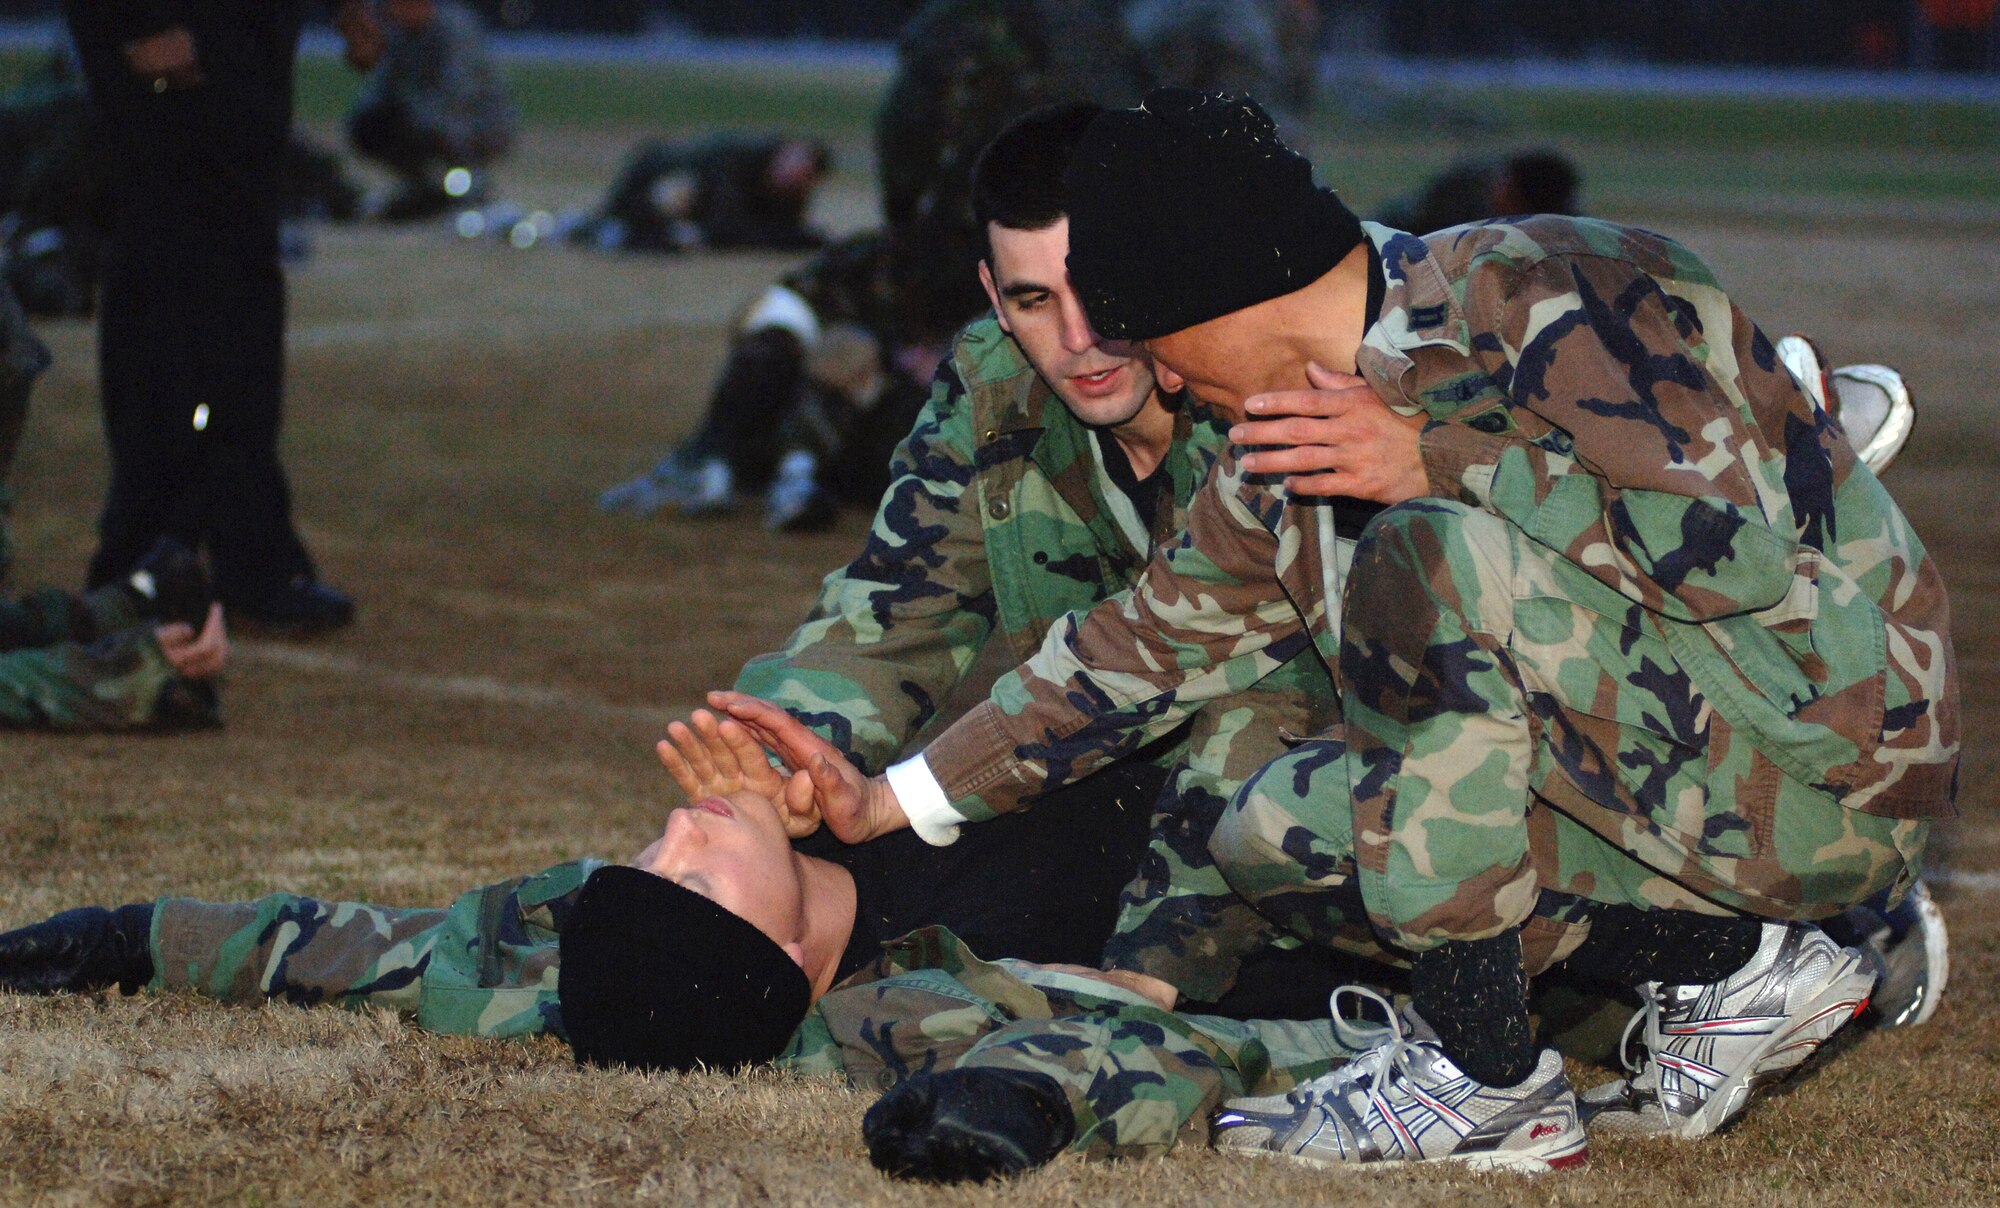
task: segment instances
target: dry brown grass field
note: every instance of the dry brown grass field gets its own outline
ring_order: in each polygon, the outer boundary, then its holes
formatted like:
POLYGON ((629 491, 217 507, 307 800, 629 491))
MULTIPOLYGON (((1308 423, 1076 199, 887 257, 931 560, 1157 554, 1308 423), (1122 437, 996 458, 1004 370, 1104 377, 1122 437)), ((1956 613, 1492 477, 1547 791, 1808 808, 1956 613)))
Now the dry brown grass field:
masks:
MULTIPOLYGON (((287 449, 301 523, 329 578, 360 598, 354 628, 311 643, 242 640, 225 685, 226 729, 184 738, 0 735, 0 927, 73 905, 179 894, 232 899, 280 888, 419 906, 569 856, 636 851, 676 799, 649 748, 663 725, 795 624, 819 575, 842 560, 864 531, 859 516, 821 537, 768 536, 753 512, 709 522, 602 517, 591 504, 596 490, 645 466, 698 418, 732 308, 789 263, 772 255, 631 259, 461 243, 440 230, 322 232, 315 257, 293 271, 287 449)), ((1641 173, 1649 149, 1605 142, 1570 147, 1609 183, 1592 198, 1601 214, 1670 231, 1702 251, 1767 329, 1814 331, 1838 358, 1904 366, 1924 404, 1915 440, 1890 478, 1953 585, 1968 718, 1963 817, 1939 841, 1956 880, 1939 886, 1954 934, 1952 992, 1928 1027, 1861 1038, 1789 1092, 1760 1103, 1734 1131, 1695 1146, 1601 1140, 1587 1170, 1535 1181, 1433 1170, 1365 1177, 1244 1163, 1191 1148, 1147 1164, 1091 1165, 1068 1159, 1007 1186, 942 1190, 891 1184, 868 1168, 858 1129, 866 1094, 767 1072, 677 1077, 576 1070, 561 1045, 426 1036, 390 1017, 166 999, 0 997, 0 1201, 50 1203, 1007 1203, 1464 1205, 1501 1203, 2000 1204, 1993 1121, 2000 1104, 2000 832, 1995 751, 2000 739, 2000 533, 1993 389, 2000 365, 2000 204, 1869 201, 1712 183, 1758 169, 1759 153, 1679 149, 1641 173)), ((20 585, 80 579, 105 481, 88 325, 44 324, 58 361, 38 391, 16 482, 20 585)), ((541 129, 503 177, 509 193, 540 204, 580 204, 600 188, 633 131, 541 129)), ((823 217, 840 230, 868 221, 864 142, 850 131, 823 217)), ((1447 156, 1328 135, 1318 158, 1432 166, 1447 156)), ((1917 152, 1879 153, 1885 172, 1917 152)))

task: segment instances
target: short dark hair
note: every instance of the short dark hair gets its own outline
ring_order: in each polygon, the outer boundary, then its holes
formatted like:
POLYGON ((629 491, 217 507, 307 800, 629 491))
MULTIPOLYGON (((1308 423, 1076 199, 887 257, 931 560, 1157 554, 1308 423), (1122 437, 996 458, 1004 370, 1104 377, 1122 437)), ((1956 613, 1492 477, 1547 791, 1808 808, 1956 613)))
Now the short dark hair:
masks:
POLYGON ((1085 131, 1104 108, 1089 101, 1074 101, 1038 107, 1015 118, 980 152, 971 173, 972 204, 975 219, 983 235, 989 223, 1016 230, 1045 230, 1068 214, 1068 200, 1063 181, 1064 172, 1085 131))

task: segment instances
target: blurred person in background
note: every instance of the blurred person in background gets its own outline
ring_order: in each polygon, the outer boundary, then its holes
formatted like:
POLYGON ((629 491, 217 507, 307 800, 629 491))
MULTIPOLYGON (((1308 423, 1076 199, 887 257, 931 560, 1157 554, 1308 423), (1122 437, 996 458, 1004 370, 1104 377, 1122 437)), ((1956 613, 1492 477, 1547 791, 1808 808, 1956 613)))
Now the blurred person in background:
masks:
POLYGON ((1039 105, 1076 100, 1121 106, 1137 99, 1151 79, 1111 8, 1100 0, 930 0, 908 21, 897 41, 895 73, 876 118, 875 134, 884 223, 897 239, 925 248, 940 263, 936 278, 956 291, 941 301, 943 309, 967 319, 984 308, 975 269, 985 250, 984 234, 972 213, 970 173, 978 153, 1010 120, 1039 105))
MULTIPOLYGON (((220 724, 214 681, 226 662, 227 642, 220 608, 212 602, 205 573, 190 549, 164 537, 128 578, 79 595, 48 588, 21 597, 0 599, 0 727, 44 727, 68 730, 179 730, 220 724)), ((8 480, 24 429, 32 386, 51 361, 47 348, 31 333, 11 290, 0 285, 0 585, 5 583, 12 558, 5 520, 13 499, 8 480)))
POLYGON ((865 504, 887 485, 885 456, 908 428, 952 331, 987 308, 977 273, 986 238, 973 213, 971 171, 980 150, 1013 118, 1039 105, 1073 99, 1123 105, 1142 91, 1149 77, 1111 12, 1091 0, 930 0, 907 23, 898 41, 896 71, 874 123, 885 231, 852 246, 836 245, 758 299, 742 321, 701 430, 650 471, 599 496, 604 509, 646 513, 671 505, 693 514, 732 507, 743 490, 768 490, 767 521, 775 528, 824 528, 842 496, 865 504), (860 263, 865 249, 874 286, 838 289, 848 299, 871 298, 864 308, 829 297, 823 284, 858 275, 830 270, 860 263), (868 439, 835 449, 824 437, 843 428, 842 417, 864 419, 868 439), (839 387, 816 386, 805 364, 815 349, 839 387), (838 325, 865 335, 879 352, 871 361, 860 340, 822 337, 838 325), (799 419, 782 439, 779 417, 794 414, 799 419), (837 463, 848 486, 834 489, 829 480, 837 463), (889 406, 864 401, 878 390, 889 406))
POLYGON ((342 7, 337 24, 349 35, 350 63, 370 72, 347 118, 348 137, 355 151, 395 172, 397 185, 376 211, 379 218, 393 223, 437 216, 457 204, 484 201, 488 190, 487 170, 510 149, 516 134, 516 115, 503 77, 490 54, 477 16, 453 0, 380 0, 379 18, 355 2, 342 7))
POLYGON ((1298 145, 1314 99, 1322 18, 1315 0, 1128 0, 1121 11, 1125 31, 1148 69, 1152 82, 1256 97, 1276 119, 1289 140, 1298 145))
MULTIPOLYGON (((94 124, 91 105, 73 54, 66 48, 50 55, 43 69, 0 98, 0 240, 5 246, 5 276, 27 313, 44 316, 87 316, 95 312, 98 275, 110 219, 106 194, 107 163, 94 124)), ((280 206, 285 221, 347 220, 358 216, 361 191, 347 176, 338 156, 293 131, 288 139, 281 167, 280 206)), ((304 246, 294 238, 287 249, 304 246)))
POLYGON ((1580 215, 1580 174, 1571 160, 1551 148, 1519 151, 1501 158, 1480 158, 1457 162, 1427 183, 1420 192, 1386 203, 1379 220, 1385 225, 1416 233, 1426 233, 1486 219, 1535 214, 1580 215))
POLYGON ((49 56, 42 70, 0 98, 0 206, 6 253, 5 276, 21 306, 31 314, 56 316, 89 315, 94 309, 105 222, 101 173, 93 158, 93 132, 89 101, 71 56, 59 51, 49 56))
MULTIPOLYGON (((218 595, 234 617, 274 632, 304 634, 349 624, 353 600, 323 583, 292 522, 290 490, 277 451, 283 400, 285 290, 280 264, 280 172, 291 119, 293 72, 302 6, 284 0, 68 0, 65 11, 93 104, 105 158, 110 228, 105 249, 99 334, 100 385, 111 464, 111 483, 86 584, 93 588, 123 580, 164 534, 207 551, 218 595)), ((359 0, 346 0, 339 13, 352 45, 366 40, 373 18, 359 0)))
POLYGON ((747 492, 765 494, 767 525, 780 531, 814 530, 831 524, 843 504, 870 506, 889 483, 889 457, 916 417, 951 331, 978 312, 959 309, 964 291, 939 280, 940 263, 922 248, 904 248, 880 231, 847 236, 762 292, 736 320, 731 345, 700 427, 650 471, 600 494, 601 508, 644 515, 671 505, 687 516, 733 510, 747 492))
POLYGON ((2000 30, 1995 23, 1996 0, 1919 0, 1913 39, 1914 60, 1917 66, 1940 70, 1966 72, 1991 71, 2000 66, 2000 30))
POLYGON ((571 242, 611 250, 670 252, 702 247, 715 249, 762 248, 789 250, 818 248, 826 238, 806 224, 806 214, 815 193, 831 167, 831 150, 820 140, 796 137, 719 134, 692 141, 648 140, 637 145, 627 157, 598 211, 568 231, 571 242))

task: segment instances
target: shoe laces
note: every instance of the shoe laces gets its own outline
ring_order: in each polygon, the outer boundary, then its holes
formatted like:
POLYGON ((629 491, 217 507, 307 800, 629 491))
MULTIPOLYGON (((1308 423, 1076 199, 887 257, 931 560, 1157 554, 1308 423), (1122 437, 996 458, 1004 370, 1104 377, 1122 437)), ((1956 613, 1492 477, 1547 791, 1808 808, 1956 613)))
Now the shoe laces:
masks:
POLYGON ((1660 1034, 1660 986, 1656 983, 1645 983, 1638 988, 1646 1001, 1627 1021, 1619 1043, 1619 1060, 1625 1072, 1636 1077, 1650 1067, 1650 1063, 1642 1062, 1634 1056, 1632 1048, 1633 1034, 1644 1024, 1645 1035, 1642 1044, 1645 1052, 1650 1057, 1660 1034))
POLYGON ((1346 1047, 1361 1050, 1355 1058, 1333 1071, 1328 1090, 1337 1095, 1376 1095, 1393 1080, 1397 1072, 1406 1068, 1412 1046, 1391 1001, 1375 990, 1364 986, 1349 985, 1336 988, 1330 996, 1329 1007, 1335 1036, 1346 1047), (1387 1022, 1381 1023, 1344 1017, 1339 1007, 1344 996, 1379 1009, 1387 1022))

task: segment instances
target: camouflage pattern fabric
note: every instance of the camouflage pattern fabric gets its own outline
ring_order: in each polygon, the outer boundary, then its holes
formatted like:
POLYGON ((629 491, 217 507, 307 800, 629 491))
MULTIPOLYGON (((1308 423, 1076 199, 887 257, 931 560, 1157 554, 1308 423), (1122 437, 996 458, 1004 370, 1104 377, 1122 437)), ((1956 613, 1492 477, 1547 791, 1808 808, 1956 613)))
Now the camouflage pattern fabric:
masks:
POLYGON ((27 727, 74 731, 178 730, 219 724, 212 689, 176 676, 149 631, 128 630, 85 645, 73 643, 0 655, 0 727, 27 727))
POLYGON ((301 1006, 380 1007, 395 1011, 428 1030, 449 1034, 505 1037, 562 1032, 556 993, 559 931, 578 890, 603 861, 586 858, 468 892, 446 909, 406 909, 275 894, 248 903, 210 903, 171 897, 156 902, 151 947, 155 973, 151 991, 188 990, 225 1001, 257 1003, 269 998, 301 1006))
POLYGON ((1291 144, 1313 102, 1321 16, 1313 0, 1128 0, 1122 11, 1124 29, 1159 84, 1254 97, 1272 113, 1291 144))
MULTIPOLYGON (((886 1089, 911 1071, 967 1065, 1030 1069, 1052 1075, 1070 1100, 1080 1127, 1073 1149, 1094 1156, 1136 1156, 1164 1152, 1180 1139, 1202 1140, 1210 1111, 1226 1096, 1281 1091, 1346 1059, 1328 1023, 1246 1022, 1168 1013, 1117 986, 1016 961, 983 962, 945 929, 928 927, 885 946, 883 956, 821 997, 775 1064, 804 1072, 844 1074, 855 1087, 886 1089)), ((213 904, 171 897, 157 902, 154 915, 152 992, 184 990, 231 1002, 388 1009, 436 1033, 498 1037, 563 1034, 557 999, 558 932, 583 882, 603 861, 584 859, 464 894, 448 909, 400 909, 276 894, 252 902, 213 904)))
MULTIPOLYGON (((787 708, 870 772, 879 771, 928 722, 994 636, 1018 659, 1033 653, 1057 619, 1123 591, 1144 568, 1147 551, 1178 533, 1191 500, 1225 438, 1220 426, 1185 411, 1177 417, 1175 442, 1161 467, 1169 480, 1151 534, 1128 533, 1109 498, 1093 439, 1022 357, 1017 344, 989 317, 963 329, 912 432, 892 460, 893 480, 858 558, 826 578, 811 614, 779 651, 749 661, 735 687, 787 708)), ((1283 750, 1281 733, 1312 733, 1332 721, 1331 675, 1310 651, 1242 695, 1217 701, 1154 757, 1179 761, 1150 851, 1108 952, 1111 965, 1161 976, 1195 999, 1213 1000, 1233 982, 1236 957, 1263 946, 1271 929, 1236 900, 1206 857, 1207 832, 1243 778, 1283 750)))
POLYGON ((1331 511, 1245 479, 1230 456, 1191 507, 1185 540, 1160 554, 1132 594, 1054 628, 1035 656, 925 752, 957 811, 974 821, 1134 748, 1214 695, 1236 689, 1311 644, 1339 668, 1356 852, 1369 919, 1388 941, 1413 950, 1522 923, 1544 883, 1527 853, 1528 816, 1539 799, 1636 860, 1648 876, 1593 891, 1633 901, 1812 919, 1909 878, 1929 820, 1953 814, 1959 743, 1956 687, 1943 582, 1894 502, 1691 252, 1660 236, 1591 220, 1542 217, 1417 237, 1366 223, 1386 276, 1385 308, 1358 353, 1361 372, 1393 407, 1429 418, 1420 443, 1434 496, 1385 511, 1370 524, 1358 551, 1335 532, 1331 511))
MULTIPOLYGON (((0 600, 0 726, 32 726, 71 730, 118 730, 150 727, 162 721, 177 697, 193 691, 178 680, 137 610, 133 595, 118 584, 80 596, 46 588, 14 601, 0 600)), ((32 385, 51 362, 49 351, 32 332, 11 289, 0 286, 0 582, 4 582, 11 558, 6 521, 12 495, 6 484, 25 425, 32 385)))
POLYGON ((886 946, 882 957, 823 996, 775 1064, 807 1072, 843 1073, 852 1085, 886 1090, 914 1071, 982 1066, 1046 1073, 1064 1091, 1078 1124, 1071 1150, 1094 1158, 1149 1156, 1165 1152, 1178 1142, 1205 1143, 1209 1116, 1222 1099, 1248 1093, 1280 1093, 1354 1056, 1337 1043, 1330 1022, 1241 1021, 1170 1013, 1120 988, 1067 972, 1006 960, 983 962, 944 928, 925 928, 886 946))
POLYGON ((404 114, 411 127, 435 139, 453 158, 481 165, 503 152, 514 139, 516 116, 501 71, 488 50, 478 17, 468 8, 451 0, 438 0, 433 21, 423 30, 409 31, 385 22, 387 45, 383 59, 365 79, 353 105, 356 112, 389 107, 404 114))
POLYGON ((932 0, 912 17, 897 40, 897 70, 877 117, 876 133, 885 220, 895 229, 930 219, 978 234, 970 209, 970 170, 977 153, 1013 118, 1039 105, 1085 99, 1116 108, 1135 103, 1152 82, 1120 28, 1097 0, 932 0))

